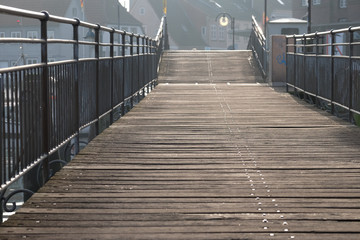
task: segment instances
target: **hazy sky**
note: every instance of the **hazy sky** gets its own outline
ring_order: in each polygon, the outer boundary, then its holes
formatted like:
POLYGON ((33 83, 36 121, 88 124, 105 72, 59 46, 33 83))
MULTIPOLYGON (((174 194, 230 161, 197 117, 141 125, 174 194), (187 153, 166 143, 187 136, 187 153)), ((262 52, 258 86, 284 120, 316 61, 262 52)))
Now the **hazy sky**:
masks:
POLYGON ((127 8, 129 8, 129 0, 119 0, 120 3, 127 8))

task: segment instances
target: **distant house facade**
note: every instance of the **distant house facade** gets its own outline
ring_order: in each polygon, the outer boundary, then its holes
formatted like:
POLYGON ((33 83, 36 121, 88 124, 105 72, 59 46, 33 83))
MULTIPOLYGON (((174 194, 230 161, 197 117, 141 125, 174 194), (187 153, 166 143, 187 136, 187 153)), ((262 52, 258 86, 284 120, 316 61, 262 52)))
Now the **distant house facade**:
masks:
MULTIPOLYGON (((174 49, 220 49, 233 49, 233 33, 230 22, 227 27, 222 27, 215 20, 218 15, 225 12, 235 18, 235 49, 246 49, 250 33, 251 25, 251 15, 257 10, 260 20, 263 12, 264 1, 250 0, 167 0, 168 7, 167 12, 168 25, 170 37, 173 42, 170 47, 174 49)), ((147 33, 154 35, 162 15, 163 0, 131 0, 130 13, 142 23, 147 33)), ((282 0, 283 4, 269 4, 268 9, 271 16, 271 20, 283 17, 292 17, 291 0, 282 0)))
POLYGON ((234 31, 235 49, 246 49, 250 33, 251 25, 251 4, 247 1, 239 1, 219 0, 215 1, 207 0, 200 0, 196 1, 185 1, 186 10, 192 22, 196 25, 197 31, 201 36, 206 44, 205 49, 220 49, 218 50, 227 49, 233 49, 233 30, 231 26, 231 22, 225 27, 220 26, 218 21, 216 21, 217 17, 221 17, 221 13, 227 13, 235 19, 234 31))
MULTIPOLYGON (((312 32, 319 31, 324 31, 334 29, 346 28, 350 26, 360 26, 360 0, 312 0, 312 4, 311 9, 312 32)), ((307 20, 308 4, 308 0, 302 0, 300 1, 295 1, 293 4, 293 9, 294 17, 302 19, 307 20)))
MULTIPOLYGON (((104 26, 117 28, 138 34, 144 34, 142 24, 129 14, 126 9, 115 0, 85 0, 82 8, 80 0, 4 0, 0 0, 0 4, 39 12, 45 9, 52 15, 55 15, 68 18, 78 18, 83 21, 94 23, 98 23, 104 26)), ((0 68, 39 63, 41 60, 39 44, 5 44, 1 46, 0 63, 0 68)), ((0 15, 0 37, 7 38, 13 37, 18 38, 32 38, 36 39, 41 37, 40 28, 40 21, 1 14, 0 15)), ((48 48, 48 61, 51 62, 71 59, 73 56, 73 50, 71 45, 63 44, 50 44, 48 48)), ((48 39, 73 39, 72 25, 49 22, 48 27, 48 39)), ((94 57, 94 47, 81 45, 79 49, 79 54, 80 58, 94 57)), ((79 28, 80 32, 80 40, 84 40, 87 36, 88 30, 84 28, 79 28)), ((110 42, 110 35, 102 32, 101 41, 110 42)), ((109 56, 109 48, 102 48, 101 56, 109 56)))
MULTIPOLYGON (((93 23, 97 23, 101 25, 106 27, 118 29, 133 33, 142 35, 145 34, 141 23, 136 19, 116 0, 85 0, 84 7, 85 21, 93 23)), ((102 33, 100 37, 101 41, 106 42, 110 42, 110 34, 106 33, 102 33)), ((104 48, 100 54, 102 56, 109 56, 110 48, 104 48)), ((118 48, 114 48, 115 55, 118 55, 118 48)), ((115 43, 119 42, 120 39, 114 38, 115 43)), ((83 33, 85 37, 88 33, 83 33)))
MULTIPOLYGON (((0 4, 3 5, 31 10, 39 12, 45 9, 50 9, 49 14, 62 16, 70 18, 81 17, 81 10, 80 1, 76 0, 64 0, 60 1, 52 0, 34 0, 30 1, 26 0, 0 0, 0 4)), ((14 66, 39 63, 41 60, 39 44, 5 44, 0 55, 0 68, 14 66)), ((40 22, 36 20, 0 14, 0 37, 13 38, 40 38, 40 22)), ((49 23, 47 33, 48 39, 58 38, 65 39, 73 39, 71 26, 57 23, 49 23)), ((49 46, 48 59, 49 62, 67 59, 72 56, 73 50, 69 46, 61 45, 54 47, 49 46)))
MULTIPOLYGON (((161 20, 163 16, 162 0, 130 0, 130 14, 140 22, 141 22, 144 30, 147 35, 153 38, 155 38, 158 32, 161 20)), ((177 44, 173 39, 170 32, 169 42, 170 40, 170 45, 171 49, 179 49, 177 44)))

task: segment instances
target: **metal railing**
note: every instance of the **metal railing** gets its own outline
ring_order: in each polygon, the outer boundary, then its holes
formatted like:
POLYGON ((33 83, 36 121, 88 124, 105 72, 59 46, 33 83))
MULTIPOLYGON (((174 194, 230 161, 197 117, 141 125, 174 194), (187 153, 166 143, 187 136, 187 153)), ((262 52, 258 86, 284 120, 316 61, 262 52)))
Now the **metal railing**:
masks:
POLYGON ((268 53, 266 43, 266 38, 262 30, 259 26, 254 16, 252 16, 252 29, 249 40, 248 45, 248 49, 253 51, 253 55, 258 65, 264 79, 266 79, 266 78, 268 74, 268 53))
POLYGON ((41 63, 0 69, 0 112, 1 116, 0 131, 1 140, 0 155, 0 178, 1 186, 0 190, 1 204, 6 205, 4 193, 8 186, 27 173, 37 165, 41 165, 45 181, 49 174, 49 157, 74 138, 79 146, 79 132, 91 124, 95 125, 96 134, 99 134, 99 120, 106 115, 110 115, 110 125, 114 120, 114 113, 121 111, 121 116, 125 114, 127 102, 132 107, 135 99, 149 92, 156 84, 158 65, 167 39, 164 33, 166 18, 162 19, 158 34, 155 39, 86 22, 52 15, 46 12, 36 12, 0 5, 0 14, 27 18, 38 23, 41 33, 39 39, 19 38, 0 38, 0 44, 36 44, 40 46, 41 63), (72 55, 71 59, 54 62, 48 62, 48 48, 57 44, 66 45, 72 47, 72 55), (65 24, 72 32, 73 39, 48 39, 48 23, 65 24), (87 29, 92 41, 87 41, 81 39, 79 28, 87 29), (80 58, 80 49, 88 49, 89 58, 80 58))
POLYGON ((345 114, 350 121, 354 121, 354 115, 360 115, 360 27, 349 27, 351 28, 301 35, 287 36, 287 83, 286 83, 288 91, 290 86, 296 93, 300 93, 306 97, 312 99, 318 105, 334 114, 335 113, 345 114))

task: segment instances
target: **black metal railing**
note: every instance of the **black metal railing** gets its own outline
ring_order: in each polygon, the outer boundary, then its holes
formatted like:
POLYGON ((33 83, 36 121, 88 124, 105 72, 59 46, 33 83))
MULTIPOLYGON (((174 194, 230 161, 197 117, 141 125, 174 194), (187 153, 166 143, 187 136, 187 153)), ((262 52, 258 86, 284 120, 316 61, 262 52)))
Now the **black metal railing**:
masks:
POLYGON ((266 38, 262 30, 259 26, 254 16, 252 16, 252 29, 249 40, 248 45, 248 50, 252 50, 254 58, 256 61, 262 74, 264 79, 267 77, 268 73, 268 52, 266 42, 266 38))
POLYGON ((287 89, 292 88, 297 93, 308 98, 318 105, 334 114, 347 118, 352 122, 357 119, 360 112, 360 27, 349 27, 351 28, 301 35, 287 36, 287 89))
POLYGON ((164 33, 166 18, 162 19, 158 34, 155 39, 102 26, 74 19, 54 16, 46 12, 34 12, 0 5, 0 13, 29 19, 39 25, 41 34, 39 39, 21 38, 0 38, 0 44, 30 44, 39 46, 41 63, 18 66, 0 69, 0 112, 1 116, 0 131, 1 140, 0 155, 0 189, 1 203, 6 204, 4 193, 8 186, 26 174, 37 165, 41 167, 45 181, 50 174, 49 165, 49 157, 54 153, 74 139, 76 144, 76 152, 79 148, 79 132, 94 123, 96 135, 100 132, 99 122, 102 117, 110 115, 110 125, 115 119, 114 114, 118 112, 124 115, 128 106, 132 107, 135 101, 148 93, 156 84, 158 65, 167 39, 164 33), (73 38, 69 39, 48 39, 48 27, 50 23, 63 24, 71 31, 73 38), (72 56, 65 60, 50 62, 48 52, 50 47, 54 48, 65 45, 72 48, 72 56), (85 28, 88 33, 86 37, 80 37, 85 28))

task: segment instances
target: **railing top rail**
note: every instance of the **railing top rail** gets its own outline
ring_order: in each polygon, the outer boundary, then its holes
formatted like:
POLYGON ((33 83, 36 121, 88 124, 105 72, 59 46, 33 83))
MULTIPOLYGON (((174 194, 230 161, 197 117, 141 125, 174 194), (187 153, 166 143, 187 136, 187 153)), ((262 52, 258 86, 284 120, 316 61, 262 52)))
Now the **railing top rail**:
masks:
MULTIPOLYGON (((125 34, 126 36, 130 36, 143 38, 147 38, 147 36, 146 35, 134 34, 130 32, 125 32, 125 31, 107 27, 96 24, 83 21, 82 21, 77 18, 72 18, 74 19, 69 18, 52 15, 47 12, 43 11, 44 12, 39 12, 11 7, 4 5, 0 5, 0 14, 4 14, 15 15, 15 16, 31 18, 41 20, 39 21, 46 20, 59 23, 60 23, 76 25, 93 29, 97 29, 108 32, 114 32, 120 34, 125 34)), ((154 40, 153 39, 149 37, 150 40, 154 40)))
POLYGON ((161 20, 160 27, 156 36, 155 39, 156 42, 161 38, 163 31, 164 24, 165 18, 164 16, 161 20))
POLYGON ((359 26, 357 27, 351 27, 340 29, 326 31, 322 32, 318 32, 306 34, 301 34, 295 35, 297 34, 291 35, 287 35, 286 38, 309 38, 313 37, 326 35, 331 34, 344 33, 349 32, 360 31, 360 27, 359 26))
POLYGON ((252 22, 254 26, 254 31, 259 34, 262 40, 265 40, 266 38, 262 30, 258 24, 256 19, 253 15, 252 17, 252 22))

